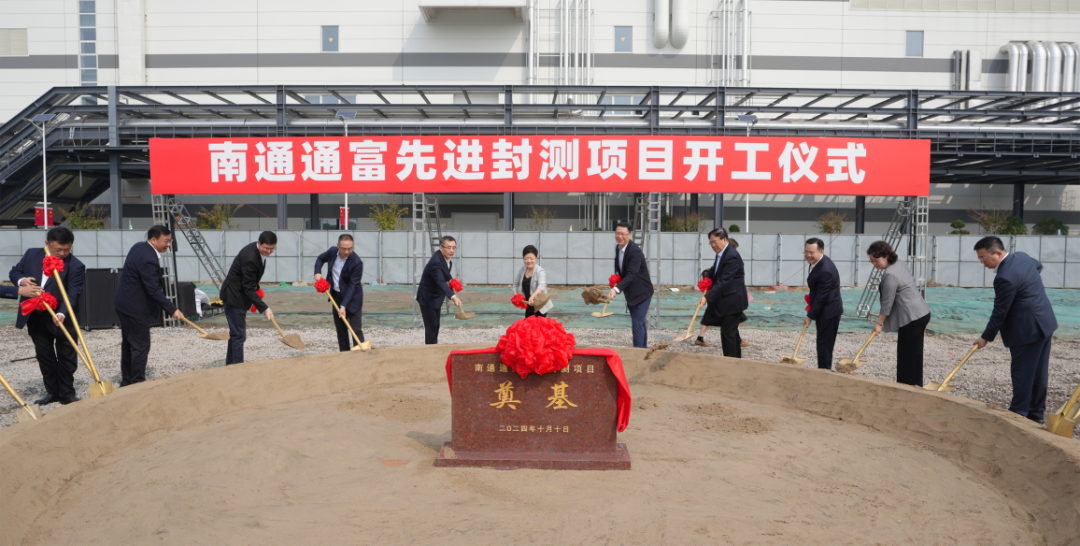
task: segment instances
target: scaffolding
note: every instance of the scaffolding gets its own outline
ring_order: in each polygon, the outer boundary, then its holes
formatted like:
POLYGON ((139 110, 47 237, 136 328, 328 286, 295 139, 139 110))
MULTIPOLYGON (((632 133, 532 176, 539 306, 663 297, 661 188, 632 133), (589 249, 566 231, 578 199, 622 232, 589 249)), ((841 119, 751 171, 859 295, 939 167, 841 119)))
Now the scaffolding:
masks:
MULTIPOLYGON (((183 204, 179 199, 158 195, 152 195, 152 212, 155 225, 169 226, 173 232, 179 231, 183 234, 203 268, 207 273, 219 291, 225 279, 225 272, 210 248, 197 225, 195 218, 190 215, 183 204)), ((162 265, 163 274, 166 279, 165 288, 166 296, 179 308, 177 288, 178 279, 176 254, 173 248, 175 243, 167 249, 162 265)), ((166 326, 177 326, 180 322, 170 317, 166 317, 166 326)), ((206 311, 212 316, 218 314, 213 307, 206 311)))
MULTIPOLYGON (((410 235, 410 244, 413 248, 414 268, 413 315, 413 328, 419 328, 423 326, 416 298, 422 273, 429 259, 439 248, 443 236, 440 207, 436 197, 429 198, 423 193, 412 193, 410 235), (422 232, 429 244, 429 252, 425 255, 420 248, 416 248, 416 236, 422 232)), ((446 302, 446 313, 449 314, 449 302, 446 302)))
MULTIPOLYGON (((908 197, 899 202, 890 224, 882 240, 897 250, 904 236, 908 234, 908 262, 916 281, 917 287, 924 298, 931 266, 928 230, 929 197, 908 197)), ((878 290, 883 272, 881 269, 872 268, 866 285, 857 305, 857 317, 871 320, 876 317, 871 314, 874 304, 879 298, 878 290)))
POLYGON ((655 248, 656 264, 657 262, 655 292, 656 298, 655 313, 650 315, 647 321, 648 328, 655 329, 659 327, 661 282, 660 250, 659 237, 661 226, 661 193, 649 193, 638 196, 636 200, 635 228, 632 233, 632 239, 641 249, 644 254, 648 271, 652 272, 652 255, 655 248), (654 240, 656 244, 649 244, 650 240, 654 240))

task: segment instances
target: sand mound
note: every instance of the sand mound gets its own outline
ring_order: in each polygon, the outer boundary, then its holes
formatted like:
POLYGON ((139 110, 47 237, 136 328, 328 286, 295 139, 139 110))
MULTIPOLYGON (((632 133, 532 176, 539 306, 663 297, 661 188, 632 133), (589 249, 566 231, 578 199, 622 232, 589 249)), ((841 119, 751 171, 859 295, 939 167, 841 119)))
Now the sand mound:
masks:
POLYGON ((634 467, 628 472, 592 472, 434 468, 433 461, 441 444, 450 439, 449 399, 443 368, 448 347, 411 347, 261 362, 190 372, 126 388, 105 399, 88 400, 49 412, 41 422, 0 429, 0 544, 448 544, 727 544, 1071 544, 1080 525, 1080 444, 1049 434, 1020 418, 984 404, 873 380, 773 364, 674 353, 646 362, 643 350, 621 350, 635 398, 630 428, 618 438, 629 445, 634 467))

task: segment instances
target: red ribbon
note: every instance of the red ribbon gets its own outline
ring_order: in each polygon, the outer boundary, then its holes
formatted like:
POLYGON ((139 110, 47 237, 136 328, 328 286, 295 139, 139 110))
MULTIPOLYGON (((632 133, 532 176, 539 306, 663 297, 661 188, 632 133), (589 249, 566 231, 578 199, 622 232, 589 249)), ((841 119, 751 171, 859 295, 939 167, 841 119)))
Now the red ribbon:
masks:
MULTIPOLYGON (((574 349, 573 356, 601 356, 606 358, 608 366, 617 380, 617 431, 622 432, 628 427, 632 400, 631 395, 621 359, 615 351, 610 349, 574 349)), ((498 352, 497 348, 490 348, 462 351, 451 351, 448 357, 446 365, 446 372, 451 394, 453 389, 452 376, 452 360, 454 355, 481 354, 488 354, 498 352)))
POLYGON ((697 285, 698 289, 702 292, 707 292, 711 289, 713 285, 713 281, 709 278, 704 278, 697 285))
POLYGON ((316 290, 320 293, 324 293, 328 291, 331 287, 330 283, 324 278, 319 278, 314 285, 316 290))
POLYGON ((523 294, 514 294, 511 299, 511 303, 516 307, 522 309, 526 309, 528 305, 527 304, 525 298, 523 294))
MULTIPOLYGON (((257 290, 257 295, 258 295, 260 299, 264 297, 265 297, 264 292, 261 288, 257 290)), ((251 308, 251 313, 258 313, 257 308, 254 304, 253 304, 251 308)))
POLYGON ((618 274, 614 274, 609 277, 609 287, 612 288, 616 287, 618 283, 622 280, 620 275, 618 274))
POLYGON ((809 294, 804 295, 804 299, 807 304, 806 308, 805 309, 806 312, 809 312, 811 307, 810 302, 810 298, 809 294))
POLYGON ((461 282, 457 279, 452 279, 449 283, 449 285, 454 292, 460 292, 463 290, 463 286, 461 282))
POLYGON ((54 256, 46 256, 43 260, 43 273, 47 276, 54 276, 54 269, 56 273, 62 273, 64 270, 64 263, 61 258, 54 256))
POLYGON ((46 311, 46 304, 49 308, 56 309, 58 304, 55 296, 47 292, 42 292, 40 296, 27 299, 20 303, 21 315, 28 315, 35 311, 46 311))

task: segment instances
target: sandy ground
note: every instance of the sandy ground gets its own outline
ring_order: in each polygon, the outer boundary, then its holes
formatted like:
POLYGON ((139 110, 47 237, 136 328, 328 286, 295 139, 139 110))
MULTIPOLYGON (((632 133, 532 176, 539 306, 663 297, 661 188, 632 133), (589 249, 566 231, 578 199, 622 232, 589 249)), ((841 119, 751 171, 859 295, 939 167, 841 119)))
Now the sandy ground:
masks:
POLYGON ((450 440, 449 396, 444 382, 433 374, 433 382, 383 386, 358 394, 328 396, 292 404, 230 414, 190 428, 150 434, 131 448, 99 459, 91 470, 75 477, 49 511, 30 529, 28 544, 207 544, 498 544, 505 540, 512 544, 864 544, 869 536, 877 544, 952 544, 961 536, 964 544, 1040 545, 1041 540, 1023 512, 1004 495, 928 450, 886 438, 868 429, 798 411, 659 386, 637 386, 631 428, 618 439, 631 446, 632 472, 440 469, 431 464, 443 442, 450 440))
MULTIPOLYGON (((151 380, 189 370, 221 366, 224 362, 225 342, 202 341, 192 329, 152 329, 153 343, 147 375, 151 380)), ((1007 408, 1011 395, 1008 351, 998 340, 974 355, 952 382, 958 387, 952 394, 1007 408)), ((292 330, 300 333, 307 346, 305 351, 293 350, 281 343, 275 330, 260 327, 260 320, 252 318, 249 322, 249 339, 245 348, 246 360, 251 361, 330 353, 337 350, 336 333, 329 328, 308 328, 292 330)), ((32 357, 33 348, 27 333, 10 326, 0 326, 0 343, 5 358, 0 363, 0 371, 25 399, 31 401, 45 395, 36 361, 32 359, 11 363, 10 359, 32 357)), ((1051 356, 1048 411, 1059 409, 1080 381, 1080 341, 1055 340, 1051 356)), ((924 381, 942 380, 970 348, 971 337, 928 335, 926 339, 924 381)), ((741 335, 753 345, 742 351, 745 359, 776 362, 795 347, 796 332, 774 332, 744 328, 741 335)), ((92 355, 104 377, 120 385, 119 356, 120 332, 116 330, 95 330, 86 334, 92 355)), ((884 334, 874 341, 864 354, 869 363, 855 374, 887 380, 895 379, 895 334, 884 334)), ((496 343, 505 328, 474 328, 447 325, 440 334, 441 343, 496 343)), ((423 331, 411 329, 367 328, 364 333, 379 347, 423 344, 423 331)), ((580 345, 632 346, 630 331, 624 330, 571 329, 580 345)), ((854 354, 865 340, 864 334, 842 334, 837 339, 837 359, 854 354)), ((14 402, 5 394, 0 394, 0 428, 16 423, 14 402)), ((799 353, 808 359, 803 366, 816 367, 815 347, 812 328, 799 353)), ((720 355, 720 347, 702 348, 686 342, 667 349, 673 351, 720 355)), ((90 375, 81 365, 76 374, 76 386, 80 397, 87 397, 90 375)), ((650 341, 669 340, 684 332, 661 330, 650 332, 650 341)), ((719 332, 712 329, 706 339, 719 345, 719 332)), ((60 406, 55 404, 41 408, 45 412, 60 406)), ((448 319, 443 322, 453 325, 457 321, 448 319)), ((1075 438, 1080 439, 1079 426, 1075 438)))

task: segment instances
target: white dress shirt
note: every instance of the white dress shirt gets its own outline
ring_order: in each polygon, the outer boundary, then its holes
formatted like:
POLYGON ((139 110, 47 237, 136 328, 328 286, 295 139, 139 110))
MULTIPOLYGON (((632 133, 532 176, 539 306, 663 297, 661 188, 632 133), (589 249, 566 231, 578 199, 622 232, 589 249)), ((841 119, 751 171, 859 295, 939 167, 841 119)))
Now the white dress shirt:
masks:
POLYGON ((340 293, 340 275, 346 260, 338 255, 331 272, 332 282, 334 290, 340 293))

